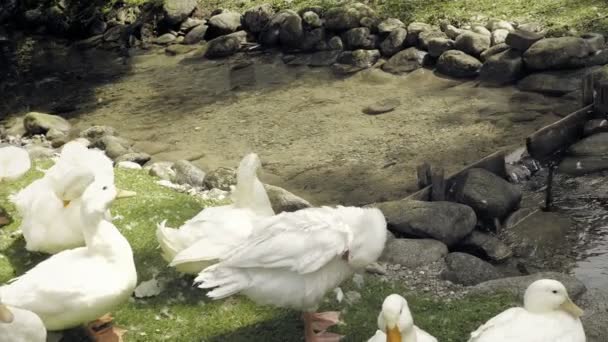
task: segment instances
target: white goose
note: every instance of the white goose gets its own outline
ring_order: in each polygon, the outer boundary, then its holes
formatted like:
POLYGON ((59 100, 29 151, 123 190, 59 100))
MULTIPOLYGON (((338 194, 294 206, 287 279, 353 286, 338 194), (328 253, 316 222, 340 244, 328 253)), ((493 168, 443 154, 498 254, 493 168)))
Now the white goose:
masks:
POLYGON ((223 298, 239 293, 243 294, 260 304, 269 304, 282 307, 288 307, 304 311, 305 335, 307 342, 337 340, 340 336, 324 332, 329 327, 339 322, 339 312, 314 313, 327 292, 335 288, 356 271, 377 260, 383 250, 387 236, 386 221, 379 209, 371 208, 339 207, 335 208, 323 207, 305 209, 291 213, 284 213, 256 222, 253 234, 222 261, 203 270, 195 280, 202 289, 213 289, 206 295, 215 299, 223 298), (320 335, 314 332, 319 329, 320 335))
POLYGON ((3 180, 14 180, 25 174, 31 167, 31 161, 27 151, 18 147, 9 145, 9 146, 0 147, 0 182, 3 180))
POLYGON ((237 184, 232 196, 233 204, 223 206, 206 208, 178 229, 174 229, 165 226, 165 221, 158 225, 156 235, 165 259, 180 272, 193 274, 197 274, 206 267, 214 263, 224 255, 244 242, 249 236, 253 228, 252 221, 259 217, 268 217, 275 214, 263 185, 258 179, 256 173, 261 164, 257 154, 252 153, 245 156, 240 163, 237 173, 237 184))
POLYGON ((491 319, 470 335, 469 342, 505 342, 509 341, 528 342, 546 341, 559 342, 585 342, 586 338, 582 324, 579 318, 584 312, 572 302, 563 284, 558 281, 549 279, 542 279, 532 283, 524 293, 524 307, 509 308, 491 319))
POLYGON ((382 308, 377 320, 379 329, 373 337, 368 340, 368 342, 437 342, 437 339, 415 325, 406 299, 399 295, 395 294, 388 295, 383 303, 382 308))
POLYGON ((112 183, 93 182, 82 195, 81 216, 86 246, 61 252, 50 257, 7 285, 0 287, 0 297, 5 304, 34 312, 41 318, 48 330, 61 330, 74 327, 97 319, 128 299, 136 285, 137 276, 130 245, 114 225, 103 218, 114 198, 121 196, 112 183))
MULTIPOLYGON (((63 250, 84 246, 85 242, 80 218, 81 196, 84 191, 93 181, 107 184, 114 182, 114 173, 111 160, 102 151, 89 149, 77 141, 66 144, 56 162, 45 174, 42 178, 35 181, 11 197, 22 219, 20 228, 23 233, 27 250, 54 254, 63 250)), ((109 210, 106 214, 106 219, 110 218, 109 210)))
POLYGON ((47 337, 47 332, 43 323, 37 315, 29 311, 12 307, 8 307, 0 303, 0 341, 5 342, 45 342, 47 337))

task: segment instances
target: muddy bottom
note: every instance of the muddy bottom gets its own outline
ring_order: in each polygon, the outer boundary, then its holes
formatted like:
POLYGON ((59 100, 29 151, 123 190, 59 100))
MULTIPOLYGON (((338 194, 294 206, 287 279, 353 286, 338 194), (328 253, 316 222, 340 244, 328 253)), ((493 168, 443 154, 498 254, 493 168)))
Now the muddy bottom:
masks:
POLYGON ((155 161, 189 159, 206 171, 222 166, 235 167, 245 153, 252 151, 259 153, 264 165, 262 180, 288 189, 316 204, 361 204, 403 197, 415 190, 415 167, 425 161, 451 172, 501 148, 511 149, 520 144, 528 134, 566 114, 576 104, 573 99, 553 98, 519 91, 513 87, 492 88, 480 87, 475 81, 463 82, 439 77, 430 70, 422 69, 407 75, 395 76, 376 69, 367 70, 347 78, 335 77, 328 68, 289 67, 283 64, 277 52, 239 55, 227 60, 211 61, 202 58, 199 51, 176 57, 166 56, 163 50, 135 52, 126 64, 117 56, 90 50, 60 49, 55 46, 30 58, 31 64, 42 63, 50 74, 30 80, 28 96, 23 96, 21 106, 14 113, 37 109, 61 112, 79 128, 95 125, 112 125, 124 136, 135 141, 136 148, 152 155, 155 161), (373 116, 364 114, 363 109, 379 101, 401 104, 391 112, 373 116), (50 58, 54 53, 60 58, 50 58))

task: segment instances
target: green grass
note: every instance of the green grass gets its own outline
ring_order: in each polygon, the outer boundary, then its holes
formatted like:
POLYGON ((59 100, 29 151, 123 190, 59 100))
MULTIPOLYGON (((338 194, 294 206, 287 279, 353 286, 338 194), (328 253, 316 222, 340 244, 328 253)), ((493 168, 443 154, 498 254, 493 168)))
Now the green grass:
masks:
MULTIPOLYGON (((123 216, 114 222, 130 242, 134 251, 140 282, 155 276, 166 284, 164 290, 159 296, 143 299, 132 299, 113 312, 116 324, 127 329, 125 341, 268 341, 301 341, 302 329, 299 313, 288 310, 256 305, 247 299, 239 297, 213 302, 206 298, 203 291, 191 287, 192 278, 181 276, 168 268, 160 255, 154 235, 156 223, 165 218, 172 227, 179 225, 210 203, 158 186, 153 179, 140 171, 118 169, 115 174, 118 187, 138 192, 138 197, 117 201, 112 208, 113 214, 123 216)), ((344 292, 354 289, 362 295, 361 300, 352 306, 337 302, 334 295, 329 295, 322 309, 343 310, 346 324, 336 330, 347 336, 346 341, 365 341, 375 332, 377 314, 384 297, 391 293, 405 294, 415 315, 416 323, 436 336, 441 341, 463 341, 472 330, 492 316, 514 303, 514 298, 508 295, 500 295, 484 297, 471 297, 447 303, 437 302, 427 295, 420 296, 410 292, 399 283, 383 282, 375 276, 365 275, 365 286, 359 289, 351 281, 343 287, 344 292)), ((7 197, 11 193, 23 187, 43 174, 34 168, 19 181, 1 185, 0 191, 0 204, 14 217, 15 221, 0 230, 0 284, 22 273, 43 259, 43 255, 25 252, 22 238, 10 236, 18 227, 20 221, 7 197)), ((41 162, 36 167, 47 168, 51 163, 41 162)))

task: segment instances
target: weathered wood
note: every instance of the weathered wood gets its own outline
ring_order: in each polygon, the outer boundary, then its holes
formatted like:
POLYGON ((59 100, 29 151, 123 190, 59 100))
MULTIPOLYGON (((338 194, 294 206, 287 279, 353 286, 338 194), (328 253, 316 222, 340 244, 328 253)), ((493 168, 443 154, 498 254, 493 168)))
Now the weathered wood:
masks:
MULTIPOLYGON (((472 168, 483 168, 504 178, 507 177, 506 169, 504 160, 505 156, 505 151, 498 151, 472 164, 469 165, 455 173, 452 174, 446 178, 446 198, 449 192, 457 181, 458 178, 464 176, 467 171, 472 168)), ((428 186, 406 197, 406 199, 425 201, 431 201, 431 186, 428 186)))
POLYGON ((445 173, 443 168, 433 168, 431 175, 431 201, 445 201, 445 192, 446 188, 445 187, 446 183, 445 178, 445 173))
POLYGON ((431 183, 431 168, 429 164, 425 162, 417 167, 417 179, 418 189, 421 189, 426 187, 430 185, 431 183))
POLYGON ((587 106, 593 104, 594 100, 594 81, 595 77, 594 73, 589 73, 584 76, 582 80, 582 107, 587 106))
POLYGON ((551 157, 557 152, 567 147, 578 140, 582 136, 585 122, 592 116, 592 112, 593 106, 590 105, 570 114, 558 121, 539 130, 527 137, 526 144, 528 153, 534 158, 541 161, 551 157))
POLYGON ((597 96, 595 100, 595 110, 600 113, 598 114, 604 115, 608 114, 608 81, 604 81, 599 84, 599 90, 597 96))

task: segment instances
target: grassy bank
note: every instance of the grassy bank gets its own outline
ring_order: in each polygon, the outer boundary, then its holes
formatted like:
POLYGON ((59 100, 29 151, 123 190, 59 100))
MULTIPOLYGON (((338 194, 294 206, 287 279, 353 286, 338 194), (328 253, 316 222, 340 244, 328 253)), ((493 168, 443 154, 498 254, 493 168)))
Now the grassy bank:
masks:
MULTIPOLYGON (((156 277, 163 283, 165 288, 160 295, 145 299, 132 299, 113 313, 116 324, 129 330, 124 341, 282 341, 300 341, 302 327, 297 312, 269 307, 259 306, 244 298, 233 298, 222 301, 211 302, 204 296, 204 292, 191 286, 191 278, 182 277, 168 268, 160 256, 154 234, 156 223, 165 218, 171 226, 177 226, 211 203, 172 191, 155 184, 154 179, 139 171, 119 169, 116 174, 118 187, 138 192, 138 197, 115 202, 112 209, 113 215, 118 216, 115 223, 130 242, 134 251, 140 282, 156 277)), ((345 325, 339 327, 338 332, 347 335, 346 341, 364 341, 373 334, 376 328, 376 317, 383 298, 390 293, 406 294, 418 325, 433 333, 441 341, 465 341, 468 333, 490 317, 512 304, 514 299, 510 296, 472 297, 448 303, 437 302, 430 296, 410 293, 398 283, 383 282, 377 277, 365 275, 365 284, 361 289, 352 284, 346 284, 343 291, 356 290, 361 294, 361 299, 354 304, 338 303, 331 294, 323 309, 341 309, 345 314, 345 325)), ((9 194, 23 187, 43 174, 33 169, 21 180, 0 186, 0 204, 15 218, 14 222, 0 230, 0 284, 20 274, 43 259, 43 255, 26 253, 22 237, 10 235, 18 228, 19 221, 14 208, 8 201, 9 194)), ((37 167, 47 168, 50 162, 38 163, 37 167)))

